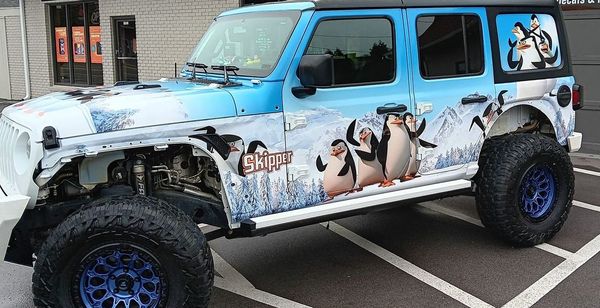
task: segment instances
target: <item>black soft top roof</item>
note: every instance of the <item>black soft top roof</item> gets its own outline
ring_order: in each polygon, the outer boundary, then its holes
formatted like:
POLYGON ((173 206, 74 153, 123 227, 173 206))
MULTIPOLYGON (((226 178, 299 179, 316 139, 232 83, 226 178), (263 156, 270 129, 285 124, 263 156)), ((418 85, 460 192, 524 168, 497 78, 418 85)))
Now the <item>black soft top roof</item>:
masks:
POLYGON ((314 2, 316 9, 343 9, 366 8, 392 8, 397 7, 401 8, 412 7, 443 7, 476 6, 506 6, 510 7, 521 6, 537 6, 552 7, 556 5, 556 0, 291 0, 294 2, 314 2))

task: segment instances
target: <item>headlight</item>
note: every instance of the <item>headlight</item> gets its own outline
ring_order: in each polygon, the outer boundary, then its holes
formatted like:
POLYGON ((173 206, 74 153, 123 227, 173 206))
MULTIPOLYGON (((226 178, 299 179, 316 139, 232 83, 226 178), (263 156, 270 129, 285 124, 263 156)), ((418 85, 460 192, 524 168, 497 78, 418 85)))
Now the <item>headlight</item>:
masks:
POLYGON ((15 167, 15 171, 16 171, 18 175, 23 175, 28 169, 30 161, 31 153, 31 140, 30 135, 26 132, 22 132, 17 139, 15 143, 13 155, 13 159, 15 167))

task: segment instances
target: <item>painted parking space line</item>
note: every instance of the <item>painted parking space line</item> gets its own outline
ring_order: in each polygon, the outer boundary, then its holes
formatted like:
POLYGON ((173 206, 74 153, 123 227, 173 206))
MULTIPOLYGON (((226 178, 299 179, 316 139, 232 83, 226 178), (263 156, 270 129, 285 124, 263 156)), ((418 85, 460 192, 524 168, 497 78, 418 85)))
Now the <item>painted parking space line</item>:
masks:
POLYGON ((485 228, 479 219, 475 218, 453 210, 447 208, 436 204, 432 202, 426 203, 420 203, 417 205, 439 213, 444 214, 448 216, 456 218, 480 227, 485 228))
POLYGON ((556 267, 541 278, 532 285, 506 304, 503 308, 522 307, 530 307, 536 303, 584 264, 600 252, 600 235, 599 235, 579 250, 569 258, 565 260, 556 267))
POLYGON ((535 247, 539 249, 543 250, 547 252, 561 257, 565 259, 572 257, 574 253, 571 252, 561 248, 545 243, 543 243, 536 246, 535 247))
POLYGON ((600 177, 600 172, 593 171, 579 168, 574 168, 574 170, 575 172, 590 175, 600 177))
MULTIPOLYGON (((447 208, 436 204, 433 202, 426 203, 420 203, 419 206, 423 207, 436 212, 476 225, 480 227, 485 228, 485 227, 480 220, 456 211, 447 208)), ((537 248, 547 252, 558 256, 566 259, 566 258, 570 257, 573 253, 558 247, 545 243, 535 246, 537 248)))
POLYGON ((578 201, 573 201, 573 205, 579 207, 594 211, 599 212, 600 212, 600 206, 598 206, 582 202, 578 201))
POLYGON ((469 307, 493 307, 493 306, 474 296, 445 281, 389 251, 334 222, 320 224, 326 228, 364 249, 406 273, 426 284, 447 295, 461 303, 469 307))
POLYGON ((215 277, 214 286, 224 290, 247 298, 261 303, 275 307, 281 307, 304 308, 311 307, 276 295, 254 288, 246 288, 238 286, 231 284, 224 279, 219 277, 215 277))
POLYGON ((254 286, 240 273, 232 266, 227 262, 215 251, 211 249, 212 254, 213 258, 215 271, 221 275, 230 285, 235 286, 241 288, 254 288, 254 286))
POLYGON ((226 261, 215 251, 211 249, 214 263, 215 271, 221 275, 222 277, 215 276, 214 285, 216 287, 258 302, 275 307, 310 307, 305 305, 298 303, 276 295, 257 289, 240 273, 230 264, 226 261))

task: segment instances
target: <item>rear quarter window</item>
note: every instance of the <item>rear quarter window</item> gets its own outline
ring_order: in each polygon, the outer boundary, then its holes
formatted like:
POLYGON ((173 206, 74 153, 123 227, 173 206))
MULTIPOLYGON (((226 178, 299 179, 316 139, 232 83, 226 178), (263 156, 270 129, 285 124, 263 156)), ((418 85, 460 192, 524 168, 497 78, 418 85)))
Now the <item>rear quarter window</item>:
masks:
POLYGON ((506 72, 528 71, 557 68, 561 67, 562 61, 562 57, 556 22, 553 16, 546 14, 499 14, 496 19, 498 34, 500 54, 502 69, 506 72))

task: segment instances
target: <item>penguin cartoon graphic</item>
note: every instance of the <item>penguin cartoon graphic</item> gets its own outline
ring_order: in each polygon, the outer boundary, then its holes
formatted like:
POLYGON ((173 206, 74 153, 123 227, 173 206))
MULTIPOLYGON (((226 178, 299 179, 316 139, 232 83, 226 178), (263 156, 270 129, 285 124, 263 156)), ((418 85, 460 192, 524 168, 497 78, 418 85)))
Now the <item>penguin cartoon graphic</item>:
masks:
POLYGON ((541 54, 545 62, 546 63, 552 65, 557 61, 558 57, 558 48, 555 53, 552 51, 553 45, 553 41, 551 36, 547 32, 542 29, 541 24, 537 15, 533 14, 531 17, 530 28, 530 35, 535 38, 536 42, 536 46, 538 50, 541 54))
POLYGON ((241 137, 234 135, 222 135, 221 137, 227 142, 230 148, 230 153, 227 161, 235 167, 239 175, 245 177, 242 158, 247 154, 253 154, 253 153, 266 151, 267 149, 263 142, 259 141, 252 141, 248 146, 246 151, 245 146, 243 139, 241 137))
POLYGON ((389 187, 395 185, 393 180, 401 178, 407 173, 410 162, 410 136, 402 118, 401 114, 391 113, 386 116, 384 125, 382 139, 378 148, 377 155, 384 171, 385 179, 380 186, 385 187, 389 187))
POLYGON ((509 39, 509 45, 511 48, 508 54, 507 59, 509 67, 518 71, 522 70, 539 69, 547 67, 542 55, 537 48, 533 48, 537 45, 535 40, 531 35, 529 31, 521 22, 517 22, 512 30, 512 32, 515 36, 517 38, 515 42, 509 39), (515 48, 517 51, 518 60, 513 60, 514 56, 514 52, 515 48))
POLYGON ((316 165, 319 172, 324 172, 323 185, 325 191, 331 199, 332 198, 341 194, 352 192, 355 186, 357 177, 356 168, 354 161, 347 145, 343 140, 338 139, 331 144, 329 160, 327 164, 323 164, 321 156, 317 156, 316 165))
POLYGON ((489 124, 493 120, 495 115, 499 116, 503 113, 503 109, 502 109, 505 104, 504 98, 504 94, 508 92, 507 90, 504 90, 499 93, 497 100, 493 102, 487 106, 483 113, 483 117, 476 116, 472 121, 470 128, 470 132, 476 124, 483 132, 483 137, 486 138, 486 129, 489 124))
POLYGON ((362 129, 359 134, 359 141, 354 140, 354 134, 356 126, 356 119, 350 125, 347 131, 347 141, 358 148, 354 151, 360 159, 357 164, 358 173, 357 178, 358 191, 362 190, 364 187, 383 182, 385 179, 382 166, 377 157, 377 152, 379 145, 379 141, 371 129, 366 127, 362 129))
MULTIPOLYGON (((224 135, 219 135, 228 145, 228 155, 224 157, 228 163, 230 163, 236 170, 240 176, 245 176, 242 159, 244 155, 251 154, 268 150, 262 141, 253 141, 249 144, 247 150, 245 147, 245 142, 240 136, 228 134, 224 135)), ((194 132, 205 131, 207 135, 218 135, 215 128, 211 126, 207 126, 196 130, 194 132)), ((207 143, 207 151, 214 152, 214 147, 209 143, 207 143)), ((202 135, 202 134, 190 136, 195 138, 202 135)))
POLYGON ((420 167, 421 162, 417 160, 418 152, 419 147, 431 148, 435 148, 438 146, 420 139, 420 137, 423 133, 426 127, 426 121, 424 118, 417 130, 417 119, 413 114, 409 113, 405 113, 403 116, 403 120, 409 133, 410 139, 410 161, 407 173, 406 173, 402 179, 404 181, 413 180, 416 176, 420 167))

